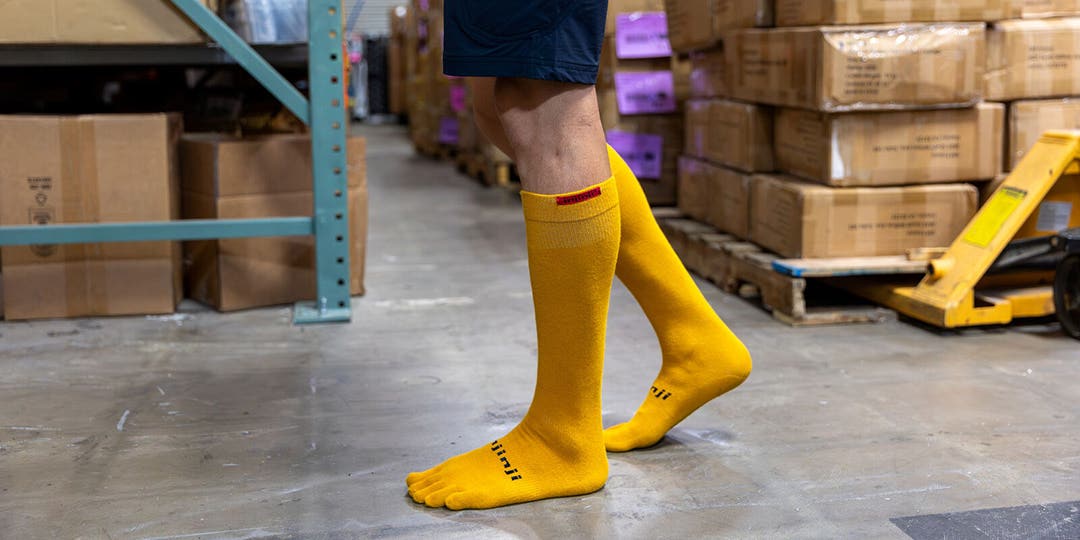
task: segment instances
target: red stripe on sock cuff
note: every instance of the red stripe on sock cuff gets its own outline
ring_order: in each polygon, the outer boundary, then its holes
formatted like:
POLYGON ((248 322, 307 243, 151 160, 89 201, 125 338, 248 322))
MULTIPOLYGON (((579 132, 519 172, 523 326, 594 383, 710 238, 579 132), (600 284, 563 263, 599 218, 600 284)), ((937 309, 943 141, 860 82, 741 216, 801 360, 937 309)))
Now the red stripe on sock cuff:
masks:
POLYGON ((596 187, 587 191, 571 195, 561 196, 556 197, 556 203, 560 206, 578 204, 595 198, 600 196, 602 192, 600 187, 596 187))

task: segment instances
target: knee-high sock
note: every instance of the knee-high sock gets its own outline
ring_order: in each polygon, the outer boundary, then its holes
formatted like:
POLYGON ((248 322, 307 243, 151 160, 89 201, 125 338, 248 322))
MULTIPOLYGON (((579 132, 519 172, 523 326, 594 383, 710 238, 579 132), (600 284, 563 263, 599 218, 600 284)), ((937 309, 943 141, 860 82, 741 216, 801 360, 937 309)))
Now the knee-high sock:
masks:
POLYGON ((601 415, 601 389, 607 313, 620 236, 619 198, 614 178, 582 191, 554 196, 522 192, 527 234, 530 273, 537 327, 538 351, 538 376, 532 404, 523 421, 510 433, 487 446, 454 458, 426 472, 411 474, 407 480, 410 494, 417 502, 454 509, 488 508, 552 497, 578 495, 598 490, 605 484, 608 470, 601 415))
POLYGON ((616 274, 638 301, 652 325, 660 342, 663 358, 661 371, 651 386, 644 402, 631 421, 605 431, 605 441, 609 451, 625 451, 656 444, 668 430, 706 402, 738 386, 749 374, 751 367, 750 355, 745 347, 719 318, 708 303, 659 228, 637 178, 618 154, 609 147, 612 172, 618 184, 622 224, 620 248, 616 274))

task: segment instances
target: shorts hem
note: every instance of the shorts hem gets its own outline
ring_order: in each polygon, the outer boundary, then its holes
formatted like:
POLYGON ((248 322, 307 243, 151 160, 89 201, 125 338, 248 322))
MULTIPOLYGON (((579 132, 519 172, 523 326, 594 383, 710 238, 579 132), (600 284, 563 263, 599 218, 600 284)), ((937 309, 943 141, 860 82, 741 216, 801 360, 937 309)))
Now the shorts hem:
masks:
POLYGON ((540 62, 531 58, 494 58, 455 56, 444 56, 444 73, 451 76, 468 77, 507 77, 522 78, 591 85, 596 85, 598 71, 597 67, 566 62, 540 62))

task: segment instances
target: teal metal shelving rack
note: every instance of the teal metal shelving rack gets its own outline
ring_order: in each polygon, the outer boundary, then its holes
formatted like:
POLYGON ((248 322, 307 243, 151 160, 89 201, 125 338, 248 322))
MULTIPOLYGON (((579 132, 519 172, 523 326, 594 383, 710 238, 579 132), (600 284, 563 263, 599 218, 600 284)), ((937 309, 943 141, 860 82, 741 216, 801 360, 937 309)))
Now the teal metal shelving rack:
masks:
POLYGON ((125 242, 159 240, 184 240, 311 235, 315 237, 316 253, 317 299, 299 303, 294 308, 294 323, 347 322, 351 317, 349 269, 349 235, 347 215, 346 144, 347 129, 343 74, 342 19, 340 0, 308 0, 308 60, 310 97, 306 98, 215 14, 197 0, 160 0, 172 2, 290 110, 309 126, 312 141, 314 206, 312 217, 298 217, 228 220, 184 220, 180 221, 77 224, 59 224, 40 226, 0 226, 0 245, 64 244, 98 242, 125 242))

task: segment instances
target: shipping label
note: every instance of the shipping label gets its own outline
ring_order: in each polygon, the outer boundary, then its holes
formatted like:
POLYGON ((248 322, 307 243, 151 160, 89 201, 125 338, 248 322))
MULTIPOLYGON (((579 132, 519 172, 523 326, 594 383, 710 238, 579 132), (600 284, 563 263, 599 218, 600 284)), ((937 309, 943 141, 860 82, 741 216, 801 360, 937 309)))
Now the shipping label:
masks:
POLYGON ((438 142, 442 144, 453 145, 458 144, 459 138, 459 123, 457 118, 453 117, 443 117, 440 122, 438 137, 438 142))
POLYGON ((672 52, 665 12, 636 12, 619 14, 616 20, 615 44, 617 58, 624 59, 661 58, 671 56, 672 52))
POLYGON ((1040 206, 1037 221, 1036 229, 1040 232, 1059 232, 1068 228, 1071 221, 1072 210, 1073 206, 1070 202, 1044 201, 1040 206))
POLYGON ((615 83, 616 95, 619 112, 626 115, 645 114, 663 114, 677 112, 677 106, 673 73, 669 71, 654 71, 652 72, 621 72, 615 74, 615 83))
MULTIPOLYGON (((28 223, 32 225, 47 225, 56 221, 55 209, 50 204, 50 198, 53 188, 53 179, 47 176, 27 177, 27 186, 33 198, 33 203, 28 210, 28 223)), ((29 246, 32 253, 45 259, 55 254, 58 246, 51 244, 33 245, 29 246)))
POLYGON ((607 133, 608 144, 620 154, 637 177, 643 179, 659 180, 662 176, 663 153, 664 137, 659 135, 631 133, 616 130, 612 130, 607 133))
POLYGON ((456 84, 450 86, 449 93, 449 100, 452 110, 456 112, 461 112, 465 110, 466 106, 466 88, 464 85, 456 84))

